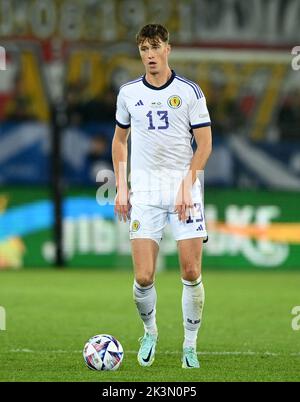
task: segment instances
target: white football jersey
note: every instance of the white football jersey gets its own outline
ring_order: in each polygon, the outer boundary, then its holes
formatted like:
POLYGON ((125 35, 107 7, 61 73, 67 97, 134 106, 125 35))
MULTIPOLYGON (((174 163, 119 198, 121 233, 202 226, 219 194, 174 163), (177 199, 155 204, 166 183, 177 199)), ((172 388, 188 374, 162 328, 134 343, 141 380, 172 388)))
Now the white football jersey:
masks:
POLYGON ((142 191, 158 191, 167 190, 171 187, 177 186, 188 172, 193 154, 192 143, 193 138, 192 129, 211 125, 210 118, 203 93, 197 84, 177 75, 173 70, 171 78, 162 87, 155 87, 148 83, 143 76, 120 87, 117 101, 116 120, 117 125, 122 128, 131 128, 131 188, 133 192, 142 191))

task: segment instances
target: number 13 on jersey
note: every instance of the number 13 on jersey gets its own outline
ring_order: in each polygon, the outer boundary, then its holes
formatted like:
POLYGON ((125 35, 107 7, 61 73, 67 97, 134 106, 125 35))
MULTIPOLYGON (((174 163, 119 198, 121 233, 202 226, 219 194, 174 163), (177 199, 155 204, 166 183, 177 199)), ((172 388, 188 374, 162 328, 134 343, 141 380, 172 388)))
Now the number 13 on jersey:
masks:
POLYGON ((168 112, 169 111, 158 111, 155 113, 153 118, 153 112, 151 111, 149 111, 146 116, 148 117, 149 121, 148 131, 149 130, 153 130, 158 129, 158 130, 162 129, 166 129, 169 127, 168 112), (163 125, 154 126, 153 119, 158 120, 158 124, 162 124, 159 122, 161 121, 165 124, 163 125), (155 119, 156 115, 159 116, 155 119))

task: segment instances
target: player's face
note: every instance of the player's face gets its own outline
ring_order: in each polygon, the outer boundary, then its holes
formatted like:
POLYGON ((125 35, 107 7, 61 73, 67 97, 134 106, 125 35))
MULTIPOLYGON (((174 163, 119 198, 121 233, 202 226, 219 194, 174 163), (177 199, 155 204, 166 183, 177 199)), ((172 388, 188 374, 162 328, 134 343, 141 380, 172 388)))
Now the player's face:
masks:
POLYGON ((146 73, 153 74, 157 74, 168 66, 168 56, 170 52, 170 45, 164 42, 159 39, 158 41, 154 42, 149 42, 149 40, 146 40, 139 45, 139 50, 141 58, 146 70, 146 73))

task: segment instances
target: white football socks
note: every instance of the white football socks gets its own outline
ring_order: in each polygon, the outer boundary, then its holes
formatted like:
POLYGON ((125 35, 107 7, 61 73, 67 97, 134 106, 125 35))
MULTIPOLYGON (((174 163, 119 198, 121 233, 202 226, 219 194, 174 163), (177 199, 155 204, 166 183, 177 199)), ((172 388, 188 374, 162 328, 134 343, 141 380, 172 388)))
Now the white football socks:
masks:
POLYGON ((133 290, 133 294, 134 300, 141 318, 143 320, 145 332, 147 332, 153 335, 157 335, 156 314, 156 304, 157 296, 155 288, 154 283, 148 286, 144 287, 140 285, 134 280, 133 290))
POLYGON ((183 322, 184 328, 184 340, 183 347, 191 347, 196 348, 197 337, 200 326, 201 325, 202 315, 205 297, 204 288, 202 283, 201 276, 197 280, 193 281, 189 281, 182 279, 183 286, 182 299, 183 322))

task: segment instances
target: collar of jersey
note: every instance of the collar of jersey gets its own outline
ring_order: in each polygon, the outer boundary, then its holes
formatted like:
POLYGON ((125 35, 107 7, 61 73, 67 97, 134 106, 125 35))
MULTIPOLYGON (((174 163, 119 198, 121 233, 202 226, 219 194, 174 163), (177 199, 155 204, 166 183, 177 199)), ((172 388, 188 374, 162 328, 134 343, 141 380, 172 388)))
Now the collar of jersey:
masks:
POLYGON ((169 86, 173 81, 176 75, 176 74, 174 70, 170 70, 172 71, 172 74, 168 81, 163 85, 159 87, 156 87, 152 85, 146 81, 145 75, 143 76, 143 80, 142 80, 144 85, 151 89, 156 90, 161 90, 169 86))

